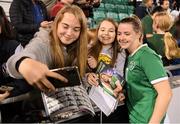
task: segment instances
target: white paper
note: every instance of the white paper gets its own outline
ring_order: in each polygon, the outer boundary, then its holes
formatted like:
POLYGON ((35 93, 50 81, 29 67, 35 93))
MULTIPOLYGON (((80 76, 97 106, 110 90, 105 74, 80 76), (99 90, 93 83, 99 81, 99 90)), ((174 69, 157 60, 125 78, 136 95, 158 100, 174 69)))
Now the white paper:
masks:
POLYGON ((90 99, 95 103, 106 116, 108 116, 116 109, 117 105, 117 101, 114 97, 109 94, 100 86, 97 87, 93 86, 92 87, 89 93, 89 95, 90 99))

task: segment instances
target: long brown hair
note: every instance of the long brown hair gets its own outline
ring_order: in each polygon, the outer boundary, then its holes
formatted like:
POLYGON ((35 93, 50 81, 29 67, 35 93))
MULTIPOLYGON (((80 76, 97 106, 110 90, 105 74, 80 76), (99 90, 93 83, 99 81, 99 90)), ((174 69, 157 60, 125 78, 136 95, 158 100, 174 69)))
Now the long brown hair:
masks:
POLYGON ((51 38, 51 43, 52 57, 54 62, 54 66, 57 67, 63 67, 67 65, 73 64, 74 60, 77 59, 77 64, 79 68, 80 74, 82 77, 85 73, 85 71, 87 63, 87 28, 86 24, 87 21, 85 16, 83 12, 78 6, 74 5, 67 5, 61 9, 56 16, 52 26, 52 30, 50 34, 51 38), (63 53, 63 46, 60 40, 57 35, 57 31, 58 23, 63 19, 64 15, 64 13, 71 13, 79 20, 81 28, 80 35, 78 39, 78 40, 67 46, 67 48, 68 56, 65 56, 69 59, 65 62, 65 57, 63 53))
MULTIPOLYGON (((102 20, 98 26, 96 30, 96 40, 95 44, 96 43, 89 51, 89 55, 92 55, 97 61, 99 56, 99 55, 102 49, 103 44, 99 41, 98 36, 98 31, 102 23, 102 22, 107 21, 113 24, 115 28, 115 32, 117 32, 117 26, 118 26, 116 22, 112 19, 111 18, 107 18, 107 19, 102 20)), ((111 66, 114 66, 115 63, 117 58, 118 52, 118 47, 119 49, 117 39, 115 36, 114 43, 113 41, 111 49, 113 50, 113 54, 111 64, 110 62, 111 66)))

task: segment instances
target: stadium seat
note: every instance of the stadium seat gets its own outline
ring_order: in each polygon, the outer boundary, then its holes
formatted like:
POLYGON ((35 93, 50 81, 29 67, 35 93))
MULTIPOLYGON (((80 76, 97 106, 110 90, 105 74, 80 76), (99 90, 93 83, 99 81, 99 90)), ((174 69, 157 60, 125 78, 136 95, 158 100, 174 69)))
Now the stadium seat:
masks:
POLYGON ((102 20, 106 18, 106 16, 104 12, 105 11, 94 11, 93 14, 94 15, 93 19, 95 23, 96 24, 97 24, 102 20))
POLYGON ((119 20, 118 14, 113 12, 107 12, 106 16, 109 18, 111 18, 118 22, 119 20))
POLYGON ((130 15, 123 13, 119 13, 118 16, 119 16, 119 20, 123 20, 121 19, 128 17, 130 15))
POLYGON ((106 11, 109 12, 116 12, 116 8, 115 8, 114 4, 112 4, 106 3, 105 6, 106 11))

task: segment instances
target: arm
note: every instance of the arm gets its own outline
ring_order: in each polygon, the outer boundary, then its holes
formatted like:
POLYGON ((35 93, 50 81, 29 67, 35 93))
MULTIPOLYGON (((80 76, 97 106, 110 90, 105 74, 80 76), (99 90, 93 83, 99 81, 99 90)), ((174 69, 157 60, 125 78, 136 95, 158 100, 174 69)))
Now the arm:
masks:
POLYGON ((49 33, 47 30, 43 30, 43 29, 39 32, 38 32, 32 40, 25 48, 22 52, 11 56, 7 63, 7 69, 9 73, 12 77, 19 78, 20 78, 24 77, 30 85, 33 85, 44 91, 50 90, 54 90, 54 88, 51 83, 47 80, 47 76, 48 76, 59 79, 59 80, 66 81, 66 79, 59 75, 59 76, 56 74, 50 71, 49 68, 52 63, 51 53, 49 41, 48 42, 49 37, 49 33), (21 62, 20 63, 16 70, 16 66, 19 61, 21 62), (28 58, 21 60, 21 58, 26 57, 28 58))
POLYGON ((89 56, 88 59, 88 64, 91 69, 95 69, 96 68, 98 63, 97 64, 97 60, 92 56, 89 56))
POLYGON ((62 81, 67 82, 67 79, 66 79, 62 76, 57 73, 50 71, 48 67, 44 64, 35 60, 28 58, 27 58, 23 60, 22 61, 19 66, 18 69, 19 71, 29 84, 38 88, 43 91, 48 91, 55 90, 55 87, 51 84, 47 78, 48 77, 50 77, 61 80, 62 81))
POLYGON ((164 81, 159 82, 153 85, 155 89, 156 90, 158 95, 156 99, 154 110, 151 118, 149 122, 150 123, 160 123, 163 118, 164 117, 168 107, 170 100, 172 96, 172 92, 170 87, 169 84, 168 80, 164 80, 164 81))

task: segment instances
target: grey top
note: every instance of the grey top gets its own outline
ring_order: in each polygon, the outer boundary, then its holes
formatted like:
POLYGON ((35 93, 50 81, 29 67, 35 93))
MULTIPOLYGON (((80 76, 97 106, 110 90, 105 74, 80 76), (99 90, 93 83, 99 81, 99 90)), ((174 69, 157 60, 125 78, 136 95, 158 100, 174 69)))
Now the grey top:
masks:
POLYGON ((39 61, 45 64, 46 64, 50 69, 52 65, 52 60, 50 48, 50 39, 49 35, 50 31, 49 29, 40 28, 40 31, 35 34, 33 39, 30 42, 25 48, 22 52, 15 54, 8 59, 7 64, 7 69, 10 75, 15 78, 22 78, 21 74, 16 70, 15 66, 18 60, 23 57, 28 57, 39 61))
MULTIPOLYGON (((45 93, 42 92, 42 95, 47 114, 51 114, 51 110, 49 107, 50 104, 46 104, 49 99, 54 99, 53 102, 54 102, 58 101, 56 105, 55 106, 56 108, 52 111, 59 111, 62 113, 61 114, 67 111, 69 112, 76 113, 81 113, 85 110, 89 110, 87 112, 94 114, 92 105, 87 93, 84 87, 84 85, 78 85, 80 86, 69 87, 61 88, 57 88, 55 92, 45 93), (60 96, 62 97, 58 97, 58 94, 62 95, 60 96), (56 107, 60 106, 60 108, 58 108, 56 107), (69 98, 67 101, 66 98, 69 98), (80 102, 81 104, 77 103, 80 102), (63 100, 61 99, 64 98, 63 100)), ((50 48, 50 38, 49 36, 50 30, 46 29, 40 28, 40 31, 36 33, 34 37, 22 52, 20 53, 15 54, 8 60, 7 65, 8 70, 11 76, 15 77, 16 78, 23 78, 20 73, 16 70, 15 66, 18 60, 23 57, 29 57, 36 60, 41 62, 45 64, 51 69, 52 67, 53 60, 52 60, 50 48)), ((65 51, 64 54, 66 54, 65 51)), ((83 83, 84 84, 84 80, 83 83)))

